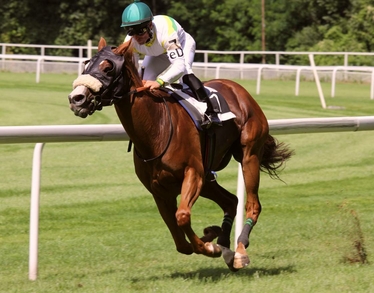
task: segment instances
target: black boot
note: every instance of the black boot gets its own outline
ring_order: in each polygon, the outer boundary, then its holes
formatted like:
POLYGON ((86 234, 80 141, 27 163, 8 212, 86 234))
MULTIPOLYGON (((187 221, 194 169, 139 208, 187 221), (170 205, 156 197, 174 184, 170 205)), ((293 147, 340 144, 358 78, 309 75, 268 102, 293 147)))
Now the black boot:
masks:
POLYGON ((223 126, 222 125, 222 123, 218 117, 217 112, 218 114, 218 110, 215 110, 209 98, 201 81, 193 74, 188 74, 183 76, 183 82, 188 85, 195 95, 197 99, 198 100, 207 103, 207 109, 204 116, 204 120, 201 125, 202 127, 207 129, 208 128, 213 125, 223 126))
POLYGON ((211 127, 213 125, 222 126, 222 123, 218 117, 218 113, 214 110, 213 106, 208 96, 206 100, 207 105, 207 109, 204 116, 204 120, 201 124, 202 127, 207 129, 211 127))

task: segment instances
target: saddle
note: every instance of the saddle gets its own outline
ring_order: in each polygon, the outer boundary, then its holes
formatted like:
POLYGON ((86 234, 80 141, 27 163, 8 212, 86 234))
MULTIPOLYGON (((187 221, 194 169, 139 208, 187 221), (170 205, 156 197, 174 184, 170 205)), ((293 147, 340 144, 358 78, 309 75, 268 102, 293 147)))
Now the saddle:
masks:
MULTIPOLYGON (((207 107, 206 103, 198 101, 194 96, 193 93, 186 84, 183 83, 179 84, 172 84, 165 87, 165 90, 184 108, 191 118, 199 131, 203 131, 203 128, 201 127, 207 107)), ((213 88, 205 87, 208 96, 221 122, 229 120, 237 117, 231 112, 227 103, 223 96, 213 88)))

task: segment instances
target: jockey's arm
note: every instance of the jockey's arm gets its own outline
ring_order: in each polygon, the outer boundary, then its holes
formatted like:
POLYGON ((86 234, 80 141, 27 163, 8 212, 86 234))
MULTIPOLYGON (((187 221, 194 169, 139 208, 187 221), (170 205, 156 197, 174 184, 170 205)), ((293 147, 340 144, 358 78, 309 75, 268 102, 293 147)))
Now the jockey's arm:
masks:
POLYGON ((158 79, 162 80, 165 84, 169 84, 176 81, 182 77, 185 72, 185 58, 184 54, 183 49, 177 42, 176 40, 171 40, 173 41, 169 41, 169 45, 166 53, 170 62, 171 63, 169 67, 161 73, 158 77, 158 79))
POLYGON ((152 81, 150 80, 146 81, 145 86, 151 89, 159 88, 159 87, 170 84, 176 81, 182 77, 185 72, 185 60, 183 50, 182 48, 175 45, 169 47, 167 51, 167 55, 171 63, 169 67, 165 70, 157 77, 156 81, 152 81))

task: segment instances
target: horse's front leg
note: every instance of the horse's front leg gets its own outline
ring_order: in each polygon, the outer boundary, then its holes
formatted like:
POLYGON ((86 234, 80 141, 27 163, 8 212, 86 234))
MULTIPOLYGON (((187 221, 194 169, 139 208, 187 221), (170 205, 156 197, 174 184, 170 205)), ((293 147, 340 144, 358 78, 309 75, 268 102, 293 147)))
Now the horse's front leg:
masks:
POLYGON ((253 227, 256 223, 261 212, 261 205, 259 199, 258 194, 260 175, 260 161, 258 155, 253 155, 244 156, 242 163, 243 174, 246 190, 247 195, 245 208, 246 212, 246 220, 244 226, 240 235, 237 240, 237 248, 235 253, 234 262, 234 269, 240 269, 248 265, 250 261, 246 251, 246 249, 249 245, 249 237, 253 227))
POLYGON ((176 246, 177 251, 181 253, 189 255, 193 253, 193 248, 191 244, 186 240, 184 231, 178 226, 175 216, 177 209, 177 202, 175 197, 168 197, 166 198, 161 196, 153 195, 155 201, 158 208, 159 212, 168 228, 172 236, 176 246))
POLYGON ((198 254, 202 254, 211 257, 221 257, 221 250, 218 245, 208 242, 203 242, 195 233, 192 228, 191 223, 191 210, 199 195, 202 187, 203 181, 202 177, 195 169, 191 167, 186 167, 185 174, 182 186, 181 194, 181 198, 179 207, 176 213, 176 217, 178 225, 185 233, 189 239, 193 247, 194 252, 198 254))

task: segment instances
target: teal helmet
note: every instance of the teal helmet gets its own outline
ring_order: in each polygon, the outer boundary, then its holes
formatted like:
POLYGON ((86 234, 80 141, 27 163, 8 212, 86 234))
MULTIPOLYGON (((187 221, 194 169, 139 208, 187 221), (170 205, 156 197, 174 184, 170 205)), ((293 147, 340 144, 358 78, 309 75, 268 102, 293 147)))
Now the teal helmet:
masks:
POLYGON ((122 17, 122 23, 121 27, 127 27, 134 26, 153 20, 153 15, 148 5, 138 0, 134 0, 134 3, 131 4, 126 7, 123 12, 122 17))

